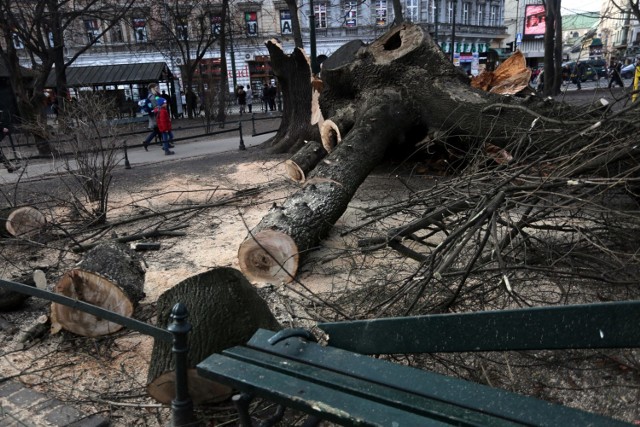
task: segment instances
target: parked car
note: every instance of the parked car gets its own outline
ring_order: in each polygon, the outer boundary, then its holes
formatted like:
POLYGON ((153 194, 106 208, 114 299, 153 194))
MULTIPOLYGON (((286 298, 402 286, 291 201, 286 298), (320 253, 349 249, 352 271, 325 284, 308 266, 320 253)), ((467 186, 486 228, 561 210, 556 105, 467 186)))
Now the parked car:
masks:
POLYGON ((633 63, 626 66, 621 69, 621 77, 625 79, 634 77, 635 69, 635 64, 633 63))
POLYGON ((590 59, 583 62, 589 67, 594 69, 597 75, 597 79, 608 76, 607 75, 607 71, 606 62, 604 59, 590 59))

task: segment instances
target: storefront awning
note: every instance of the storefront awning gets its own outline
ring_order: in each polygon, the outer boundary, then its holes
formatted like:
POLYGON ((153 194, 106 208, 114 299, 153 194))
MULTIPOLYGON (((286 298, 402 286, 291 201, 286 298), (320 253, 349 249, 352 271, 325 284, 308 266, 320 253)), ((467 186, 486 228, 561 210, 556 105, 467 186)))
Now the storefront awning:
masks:
MULTIPOLYGON (((109 85, 131 84, 135 83, 142 84, 147 84, 152 82, 165 81, 173 77, 165 62, 156 62, 154 63, 128 64, 97 66, 73 67, 68 67, 66 71, 67 82, 67 86, 71 88, 78 87, 87 87, 109 85)), ((46 85, 47 88, 52 88, 56 86, 55 70, 52 70, 47 80, 46 85)))

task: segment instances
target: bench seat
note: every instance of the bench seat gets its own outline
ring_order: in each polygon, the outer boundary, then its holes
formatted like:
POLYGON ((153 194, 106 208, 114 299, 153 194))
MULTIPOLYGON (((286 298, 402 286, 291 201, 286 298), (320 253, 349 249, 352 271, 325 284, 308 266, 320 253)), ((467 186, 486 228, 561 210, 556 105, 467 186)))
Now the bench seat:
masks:
POLYGON ((620 421, 490 387, 382 360, 336 348, 323 346, 295 335, 273 344, 269 342, 275 332, 260 329, 247 343, 210 356, 196 367, 201 376, 227 385, 252 396, 258 396, 277 403, 315 416, 322 419, 349 426, 410 426, 465 425, 486 426, 535 425, 559 426, 563 425, 600 426, 628 425, 620 421))

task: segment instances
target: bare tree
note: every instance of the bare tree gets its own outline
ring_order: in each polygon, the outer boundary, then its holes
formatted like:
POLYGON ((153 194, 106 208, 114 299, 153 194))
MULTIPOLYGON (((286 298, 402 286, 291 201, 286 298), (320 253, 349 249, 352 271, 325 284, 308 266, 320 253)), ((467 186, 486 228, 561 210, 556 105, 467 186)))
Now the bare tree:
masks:
MULTIPOLYGON (((3 18, 0 24, 7 48, 0 47, 0 52, 12 71, 12 89, 20 101, 18 105, 21 118, 27 120, 44 121, 42 108, 45 86, 51 72, 55 70, 56 82, 56 90, 59 96, 59 109, 63 113, 67 86, 66 69, 88 50, 102 39, 104 35, 126 15, 133 4, 134 0, 115 1, 91 0, 80 2, 49 0, 35 0, 30 7, 22 7, 10 0, 0 0, 0 8, 3 18), (24 79, 24 74, 18 63, 19 58, 13 45, 13 40, 19 40, 29 56, 32 68, 35 72, 33 90, 29 95, 25 95, 25 88, 21 83, 24 79), (99 19, 105 24, 89 37, 82 31, 84 19, 99 19), (67 42, 73 43, 74 53, 70 57, 65 56, 65 46, 67 42)), ((48 144, 39 144, 39 150, 48 152, 48 144)), ((38 136, 46 141, 48 135, 44 134, 38 136)))

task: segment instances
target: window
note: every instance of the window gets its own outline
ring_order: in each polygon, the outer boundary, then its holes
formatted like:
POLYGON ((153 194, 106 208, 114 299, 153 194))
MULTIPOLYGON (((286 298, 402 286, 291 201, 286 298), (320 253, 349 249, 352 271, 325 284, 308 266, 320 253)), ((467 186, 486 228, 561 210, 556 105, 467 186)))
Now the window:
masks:
POLYGON ((212 35, 217 36, 219 36, 221 32, 222 18, 220 15, 215 15, 215 14, 210 16, 210 22, 212 35))
POLYGON ((91 44, 92 43, 96 43, 96 44, 100 42, 99 35, 100 37, 100 30, 99 25, 97 19, 85 19, 84 24, 87 37, 87 42, 91 44))
POLYGON ((133 18, 133 25, 135 36, 135 41, 139 43, 146 43, 148 40, 146 25, 146 18, 133 18))
POLYGON ((436 16, 436 6, 437 8, 436 1, 438 1, 439 0, 431 0, 430 6, 429 9, 429 15, 428 22, 433 23, 437 20, 435 18, 436 16))
POLYGON ((189 37, 188 18, 183 16, 177 19, 176 32, 177 38, 180 40, 185 41, 189 41, 189 37))
POLYGON ((246 34, 250 37, 258 37, 258 31, 257 12, 245 12, 246 34))
POLYGON ((452 1, 448 1, 447 4, 447 22, 449 23, 453 23, 454 15, 454 4, 452 1))
POLYGON ((466 2, 463 3, 462 18, 462 23, 466 25, 470 25, 470 14, 471 4, 466 2))
POLYGON ((376 26, 387 26, 387 0, 376 0, 375 6, 376 18, 376 26))
POLYGON ((124 38, 122 28, 119 21, 118 23, 114 24, 110 31, 110 37, 111 43, 122 43, 124 42, 124 38))
POLYGON ((419 22, 419 0, 406 0, 406 20, 407 20, 414 23, 419 22))
POLYGON ((492 5, 490 9, 490 25, 493 26, 498 26, 499 24, 499 6, 492 5))
POLYGON ((345 26, 349 28, 353 28, 357 26, 357 1, 347 1, 345 4, 345 26))
POLYGON ((314 11, 315 27, 318 28, 323 29, 327 28, 327 12, 326 3, 322 2, 314 5, 314 11))
POLYGON ((24 49, 24 44, 22 40, 18 34, 14 32, 11 37, 12 37, 13 45, 15 49, 24 49))
POLYGON ((483 13, 484 5, 480 4, 478 4, 477 9, 477 25, 481 26, 484 25, 484 15, 483 13))
POLYGON ((290 10, 280 10, 280 20, 281 34, 284 35, 291 35, 293 34, 292 27, 292 23, 291 14, 290 10))

